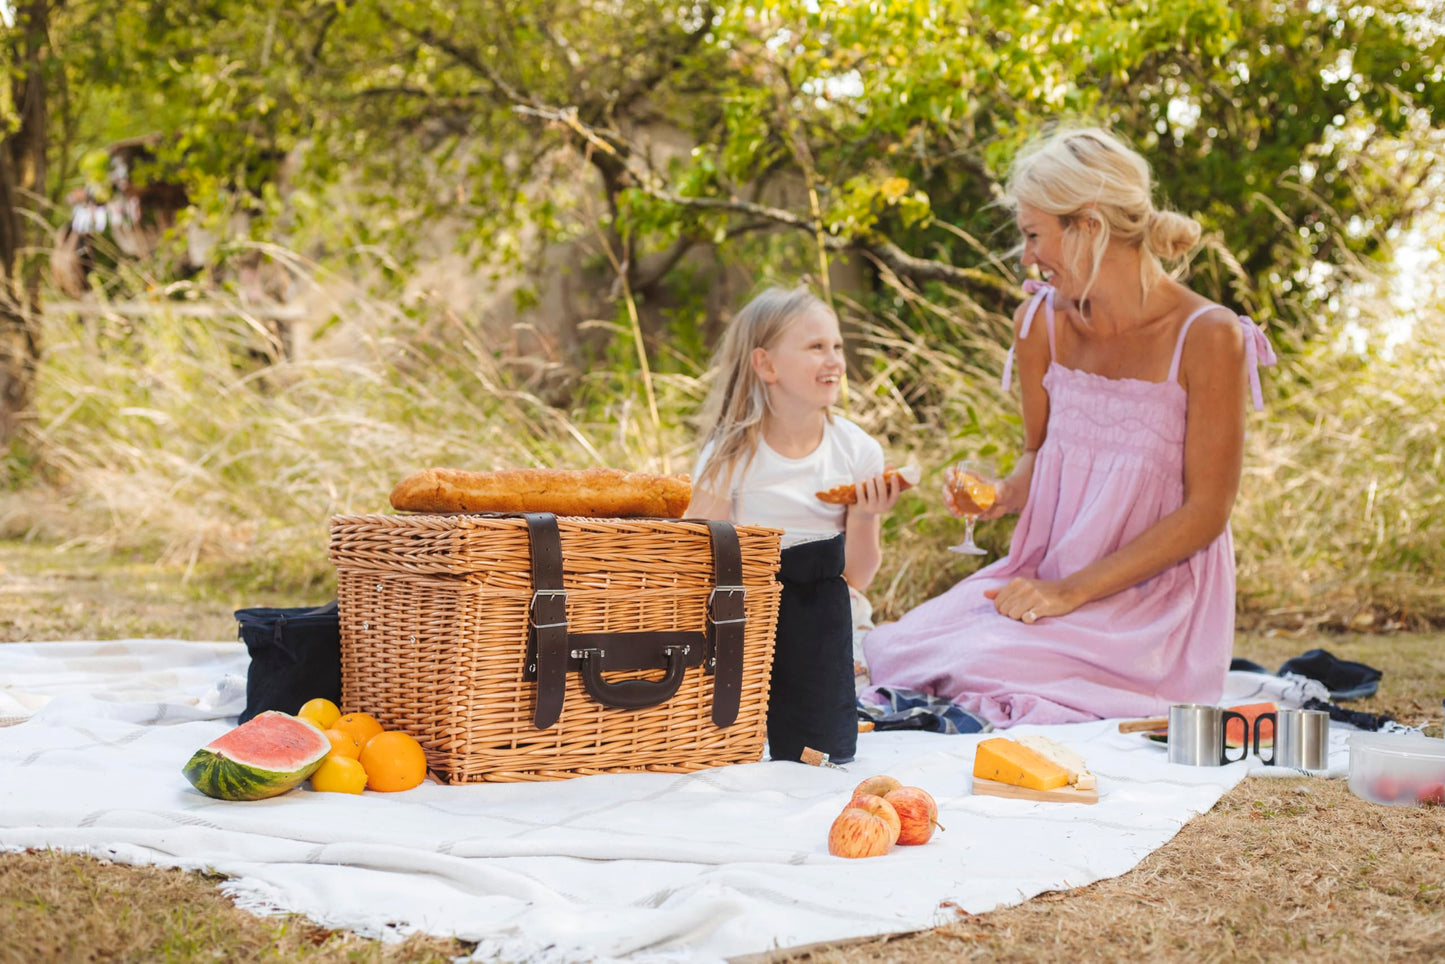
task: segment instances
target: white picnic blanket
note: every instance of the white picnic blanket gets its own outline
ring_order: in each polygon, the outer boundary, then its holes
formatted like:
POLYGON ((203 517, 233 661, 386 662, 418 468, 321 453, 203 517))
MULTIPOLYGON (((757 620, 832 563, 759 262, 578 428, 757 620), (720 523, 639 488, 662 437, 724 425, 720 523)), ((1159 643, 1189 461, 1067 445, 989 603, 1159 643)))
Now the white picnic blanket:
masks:
MULTIPOLYGON (((861 734, 857 761, 844 771, 771 761, 688 774, 618 774, 552 783, 450 787, 429 783, 402 794, 327 795, 303 789, 253 804, 215 801, 192 790, 180 770, 193 751, 228 730, 243 703, 246 651, 237 643, 131 641, 0 644, 0 715, 17 722, 0 730, 0 850, 39 847, 87 853, 117 861, 209 870, 230 876, 224 887, 244 909, 301 913, 321 924, 385 938, 420 931, 478 941, 477 961, 710 961, 777 948, 937 926, 959 910, 976 913, 1125 873, 1245 777, 1250 763, 1207 769, 1169 765, 1164 748, 1135 734, 1120 735, 1114 721, 1016 730, 1046 733, 1080 751, 1099 778, 1098 805, 1043 803, 970 795, 972 757, 979 737, 900 732, 861 734), (945 830, 925 846, 896 848, 886 857, 849 861, 827 854, 827 829, 860 778, 886 772, 935 796, 945 830)), ((1344 731, 1332 749, 1332 770, 1342 769, 1344 731)))

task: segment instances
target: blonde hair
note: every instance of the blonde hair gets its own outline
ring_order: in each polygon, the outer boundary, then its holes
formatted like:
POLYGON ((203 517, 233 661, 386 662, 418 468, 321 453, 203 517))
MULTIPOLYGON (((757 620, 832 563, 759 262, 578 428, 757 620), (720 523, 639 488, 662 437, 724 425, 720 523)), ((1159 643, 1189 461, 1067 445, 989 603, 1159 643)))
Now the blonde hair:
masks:
POLYGON ((758 440, 769 404, 766 388, 753 366, 752 357, 755 348, 771 349, 794 320, 817 310, 832 316, 831 309, 803 286, 787 289, 774 286, 763 291, 738 312, 726 329, 714 361, 715 376, 703 408, 704 444, 712 443, 713 449, 696 485, 707 492, 720 481, 730 479, 735 466, 741 463, 745 468, 757 451, 758 440))
POLYGON ((1141 291, 1145 294, 1165 273, 1161 262, 1179 262, 1171 274, 1178 276, 1186 269, 1188 256, 1199 240, 1202 230, 1195 219, 1153 206, 1151 173, 1147 161, 1117 136, 1100 128, 1061 129, 1027 146, 1013 162, 1005 191, 1004 205, 1016 210, 1021 203, 1060 218, 1065 228, 1064 254, 1075 268, 1088 259, 1088 278, 1078 299, 1082 303, 1095 282, 1108 243, 1113 239, 1142 249, 1140 275, 1141 291), (1077 227, 1082 219, 1099 226, 1087 251, 1088 235, 1077 227))

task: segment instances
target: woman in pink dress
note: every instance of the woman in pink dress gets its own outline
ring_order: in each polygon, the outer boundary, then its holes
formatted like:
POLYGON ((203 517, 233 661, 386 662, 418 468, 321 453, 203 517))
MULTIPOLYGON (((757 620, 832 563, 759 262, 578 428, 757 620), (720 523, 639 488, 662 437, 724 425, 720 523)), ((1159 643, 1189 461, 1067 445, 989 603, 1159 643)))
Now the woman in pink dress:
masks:
POLYGON ((1201 228, 1193 219, 1153 207, 1149 166, 1135 151, 1104 130, 1062 130, 1032 146, 1016 160, 1006 192, 1023 238, 1022 264, 1037 267, 1044 282, 1025 285, 1032 296, 1015 315, 1016 341, 1003 377, 1007 389, 1016 350, 1022 391, 1024 451, 985 518, 1020 512, 1008 555, 866 637, 865 651, 874 686, 913 689, 948 700, 998 726, 1160 714, 1176 702, 1214 702, 1220 697, 1232 650, 1235 598, 1233 549, 1228 523, 1241 475, 1246 390, 1261 407, 1257 366, 1275 361, 1267 341, 1254 322, 1206 300, 1177 281, 1164 266, 1181 262, 1198 242, 1201 228))

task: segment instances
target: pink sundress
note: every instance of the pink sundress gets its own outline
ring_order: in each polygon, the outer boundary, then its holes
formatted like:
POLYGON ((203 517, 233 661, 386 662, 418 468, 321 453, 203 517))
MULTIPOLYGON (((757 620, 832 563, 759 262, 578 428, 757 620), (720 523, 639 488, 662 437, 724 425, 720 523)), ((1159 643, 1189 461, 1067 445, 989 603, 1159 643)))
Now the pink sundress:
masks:
MULTIPOLYGON (((1181 505, 1187 394, 1177 379, 1188 327, 1211 305, 1193 313, 1181 328, 1165 382, 1115 379, 1061 366, 1055 348, 1053 289, 1033 282, 1035 297, 1028 307, 1019 338, 1025 337, 1040 306, 1044 306, 1051 360, 1042 383, 1051 400, 1046 439, 1037 453, 1029 498, 1013 534, 1010 553, 893 622, 876 627, 863 642, 873 685, 910 688, 945 698, 1001 727, 1022 723, 1047 724, 1163 714, 1173 702, 1214 702, 1220 697, 1232 650, 1235 602, 1233 545, 1229 527, 1207 547, 1147 580, 1067 614, 1028 625, 1000 615, 984 593, 1018 576, 1055 580, 1068 575, 1123 546, 1181 505)), ((1263 407, 1257 367, 1276 361, 1264 333, 1242 315, 1252 399, 1263 407)), ((1008 388, 1012 350, 1003 377, 1008 388)))

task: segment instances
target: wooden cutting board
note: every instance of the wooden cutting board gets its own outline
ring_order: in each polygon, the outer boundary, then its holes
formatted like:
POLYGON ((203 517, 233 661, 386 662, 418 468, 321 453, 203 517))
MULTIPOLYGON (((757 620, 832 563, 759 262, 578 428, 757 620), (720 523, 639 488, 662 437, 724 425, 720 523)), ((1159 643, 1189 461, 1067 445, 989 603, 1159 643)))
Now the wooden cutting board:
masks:
POLYGON ((1099 801, 1098 789, 1081 790, 1071 785, 1049 790, 1036 790, 974 776, 973 781, 973 794, 978 795, 986 795, 1040 801, 1093 804, 1099 801))

